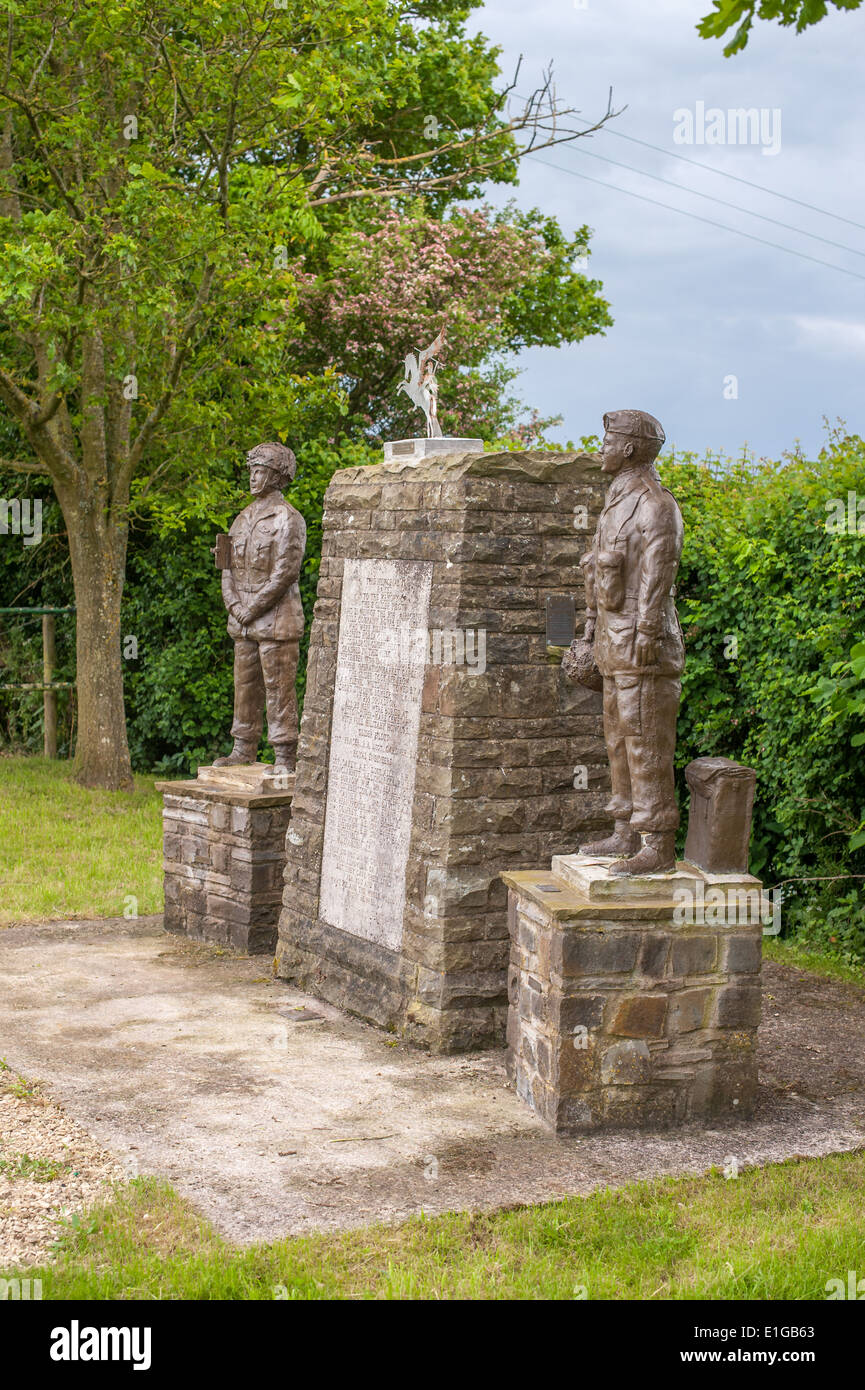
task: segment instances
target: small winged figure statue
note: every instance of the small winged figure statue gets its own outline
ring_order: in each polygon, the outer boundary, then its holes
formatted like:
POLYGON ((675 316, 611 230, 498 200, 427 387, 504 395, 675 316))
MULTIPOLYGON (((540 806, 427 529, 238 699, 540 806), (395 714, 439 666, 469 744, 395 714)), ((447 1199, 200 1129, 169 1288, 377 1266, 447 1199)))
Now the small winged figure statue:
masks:
POLYGON ((424 411, 428 438, 443 437, 437 414, 437 403, 438 387, 436 372, 439 364, 435 356, 445 347, 446 321, 440 332, 428 348, 415 355, 410 353, 405 356, 405 377, 396 390, 405 392, 416 406, 424 411))

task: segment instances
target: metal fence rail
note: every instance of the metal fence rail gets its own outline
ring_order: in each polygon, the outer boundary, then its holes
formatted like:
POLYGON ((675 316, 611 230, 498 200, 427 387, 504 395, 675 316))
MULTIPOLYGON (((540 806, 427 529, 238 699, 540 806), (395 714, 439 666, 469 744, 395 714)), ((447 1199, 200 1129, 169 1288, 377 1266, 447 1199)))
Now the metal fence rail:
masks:
POLYGON ((56 615, 76 612, 74 606, 62 607, 0 607, 0 615, 7 614, 34 616, 42 616, 43 683, 0 683, 0 690, 34 691, 40 689, 43 693, 43 739, 44 757, 57 758, 57 706, 56 691, 62 689, 75 689, 76 682, 56 682, 52 680, 56 657, 56 642, 55 619, 56 615))

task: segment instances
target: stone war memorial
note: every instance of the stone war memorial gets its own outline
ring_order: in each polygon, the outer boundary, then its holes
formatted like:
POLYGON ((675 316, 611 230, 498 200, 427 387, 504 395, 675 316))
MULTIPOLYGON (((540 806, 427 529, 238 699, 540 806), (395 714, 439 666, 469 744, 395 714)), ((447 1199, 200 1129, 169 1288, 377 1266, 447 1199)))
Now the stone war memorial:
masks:
POLYGON ((682 541, 681 515, 653 466, 665 436, 657 420, 637 410, 609 414, 601 456, 562 452, 484 453, 482 441, 440 437, 429 354, 441 348, 442 334, 425 354, 407 360, 406 375, 428 385, 416 398, 428 415, 427 438, 386 443, 382 464, 338 471, 327 492, 321 567, 286 859, 276 970, 288 982, 435 1052, 507 1045, 508 1071, 520 1095, 548 1125, 563 1133, 604 1126, 666 1127, 691 1118, 748 1111, 754 1100, 762 908, 759 882, 746 873, 754 774, 725 759, 700 759, 687 770, 693 809, 686 862, 677 862, 673 758, 684 651, 673 595, 682 541), (727 899, 743 908, 741 924, 730 930, 727 899))
POLYGON ((509 1080, 542 1122, 563 1135, 604 1127, 658 1128, 750 1111, 755 1101, 763 904, 760 882, 747 872, 755 774, 726 758, 700 757, 686 769, 690 808, 683 860, 675 856, 679 818, 673 761, 685 650, 674 597, 683 540, 682 514, 654 467, 665 433, 655 417, 635 409, 607 413, 601 452, 485 450, 482 439, 443 437, 436 408, 444 327, 429 348, 406 357, 403 389, 426 416, 426 437, 386 442, 381 463, 337 470, 326 493, 321 562, 299 736, 294 687, 303 617, 297 586, 305 539, 304 522, 281 494, 297 465, 282 444, 259 445, 248 456, 253 500, 214 547, 235 655, 233 749, 189 782, 164 784, 166 929, 252 953, 273 953, 278 977, 433 1054, 505 1047, 509 1080), (274 764, 256 762, 265 711, 274 764))

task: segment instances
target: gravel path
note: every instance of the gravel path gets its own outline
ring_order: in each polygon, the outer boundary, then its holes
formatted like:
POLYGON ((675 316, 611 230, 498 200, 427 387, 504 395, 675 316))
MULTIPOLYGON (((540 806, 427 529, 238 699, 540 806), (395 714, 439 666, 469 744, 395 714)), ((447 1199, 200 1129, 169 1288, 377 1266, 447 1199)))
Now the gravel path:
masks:
POLYGON ((29 1093, 25 1099, 2 1087, 16 1083, 14 1072, 0 1072, 0 1277, 8 1276, 16 1267, 37 1264, 49 1257, 51 1245, 74 1212, 83 1212, 108 1193, 109 1182, 128 1176, 122 1164, 67 1115, 63 1108, 41 1096, 38 1087, 24 1087, 29 1093))

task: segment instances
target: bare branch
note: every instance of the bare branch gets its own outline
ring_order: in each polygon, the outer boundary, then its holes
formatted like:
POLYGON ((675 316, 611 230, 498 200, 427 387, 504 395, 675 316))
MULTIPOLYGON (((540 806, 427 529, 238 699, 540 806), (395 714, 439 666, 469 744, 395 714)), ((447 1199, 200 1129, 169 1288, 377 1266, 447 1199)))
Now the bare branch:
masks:
MULTIPOLYGON (((310 207, 360 198, 386 198, 451 187, 470 178, 488 177, 495 168, 548 148, 592 135, 626 108, 614 109, 610 88, 606 111, 593 124, 581 129, 571 125, 571 119, 579 114, 572 108, 560 109, 549 69, 544 73, 541 85, 524 100, 522 111, 497 125, 479 125, 465 135, 453 138, 428 150, 397 156, 377 149, 378 142, 369 144, 358 158, 362 166, 354 187, 332 190, 307 199, 310 207), (442 174, 422 174, 420 166, 460 152, 468 152, 467 166, 442 174), (485 149, 490 143, 526 135, 524 144, 510 144, 505 152, 485 157, 485 149)), ((333 169, 325 162, 308 188, 307 194, 316 194, 333 169)), ((500 95, 496 110, 506 104, 517 80, 519 63, 513 81, 500 95)))

